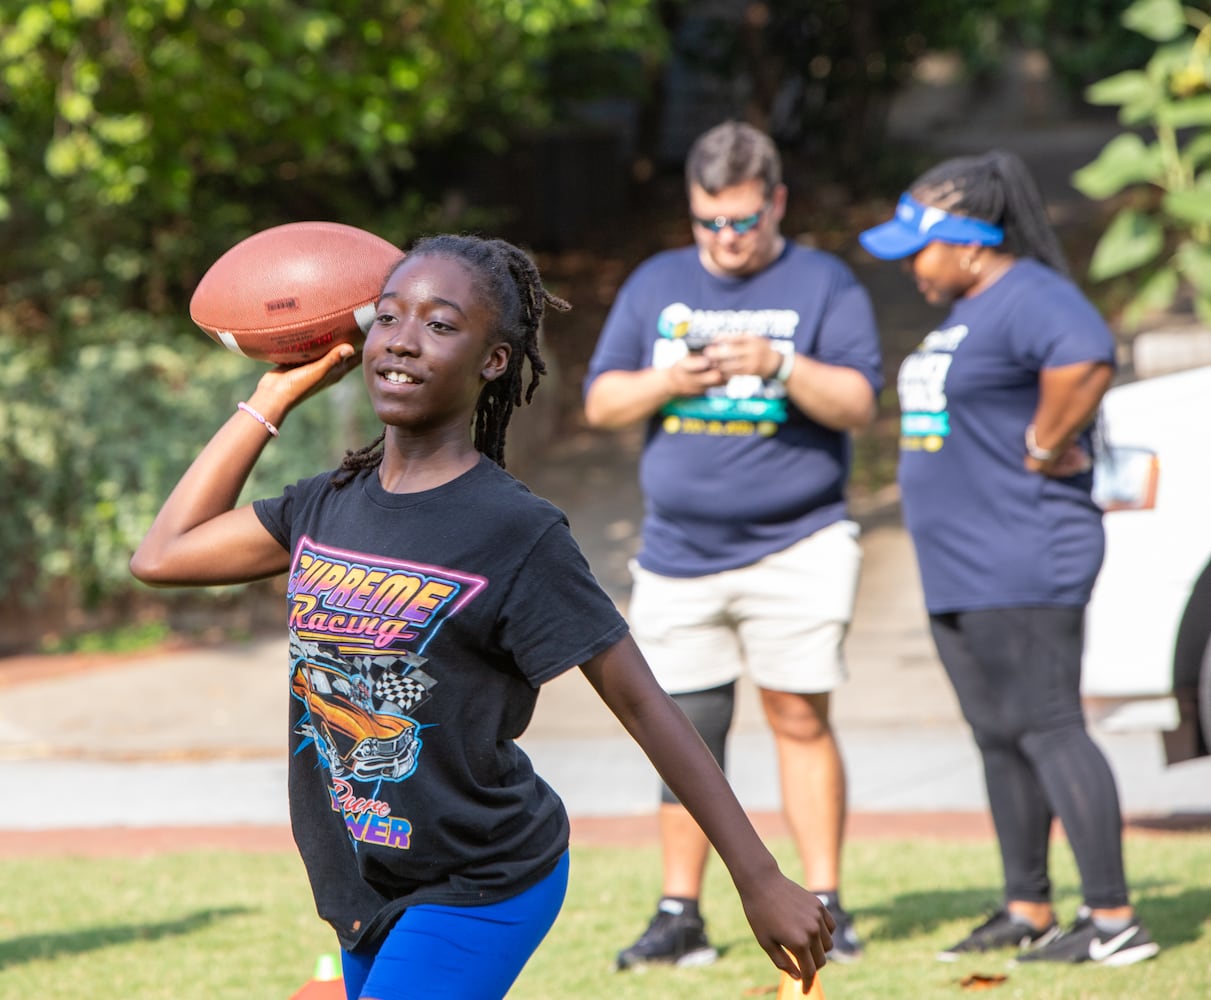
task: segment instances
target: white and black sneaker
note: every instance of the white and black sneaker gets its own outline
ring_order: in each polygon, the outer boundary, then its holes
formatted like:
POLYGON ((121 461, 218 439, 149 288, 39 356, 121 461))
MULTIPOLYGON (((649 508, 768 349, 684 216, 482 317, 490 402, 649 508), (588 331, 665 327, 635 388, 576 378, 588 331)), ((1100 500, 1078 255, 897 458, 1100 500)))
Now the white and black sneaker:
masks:
POLYGON ((994 913, 958 943, 936 954, 939 961, 954 962, 968 955, 1009 948, 1020 949, 1047 944, 1060 935, 1060 929, 1054 921, 1045 927, 1039 928, 1003 908, 994 913))
POLYGON ((664 898, 660 902, 656 913, 646 930, 635 943, 617 954, 615 969, 620 971, 651 963, 670 964, 679 967, 693 967, 709 965, 715 961, 718 954, 706 938, 704 921, 696 911, 696 906, 691 902, 688 913, 686 904, 677 899, 664 898))
POLYGON ((1105 929, 1098 926, 1087 908, 1082 907, 1073 925, 1046 944, 1029 948, 1017 956, 1017 962, 1052 962, 1073 963, 1092 962, 1109 966, 1125 966, 1154 957, 1160 950, 1137 917, 1133 917, 1126 926, 1115 929, 1105 929))

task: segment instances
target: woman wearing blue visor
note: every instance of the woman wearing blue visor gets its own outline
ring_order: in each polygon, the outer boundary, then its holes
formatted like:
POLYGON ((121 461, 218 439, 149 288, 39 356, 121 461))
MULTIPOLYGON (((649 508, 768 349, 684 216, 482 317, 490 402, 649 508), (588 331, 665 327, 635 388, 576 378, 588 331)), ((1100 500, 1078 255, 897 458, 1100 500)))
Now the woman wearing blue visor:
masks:
POLYGON ((1132 964, 1159 951, 1131 906, 1123 867, 1120 803, 1111 767, 1086 730, 1080 694, 1084 611, 1104 554, 1101 512, 1091 499, 1091 425, 1114 370, 1115 344, 1109 328, 1071 280, 1037 188, 1021 160, 1009 153, 947 160, 921 176, 900 199, 894 218, 859 235, 863 248, 880 259, 908 259, 920 293, 931 303, 950 306, 950 314, 903 363, 897 378, 901 420, 899 475, 904 521, 914 541, 934 642, 981 754, 1005 878, 1003 903, 992 916, 938 958, 949 961, 992 949, 1017 948, 1017 960, 1132 964), (1078 865, 1084 900, 1071 927, 1061 932, 1053 905, 1047 852, 1054 817, 1060 820, 1078 865))

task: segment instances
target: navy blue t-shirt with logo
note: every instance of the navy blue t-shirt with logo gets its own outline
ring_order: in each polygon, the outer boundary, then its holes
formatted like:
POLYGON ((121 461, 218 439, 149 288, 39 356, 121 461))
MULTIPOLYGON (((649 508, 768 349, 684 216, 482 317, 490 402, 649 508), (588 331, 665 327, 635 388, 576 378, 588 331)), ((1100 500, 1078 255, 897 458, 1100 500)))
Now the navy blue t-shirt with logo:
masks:
MULTIPOLYGON (((1091 499, 1092 473, 1057 479, 1026 470, 1024 434, 1037 409, 1040 371, 1087 361, 1114 363, 1114 339, 1105 322, 1072 282, 1035 260, 1019 260, 1004 276, 978 295, 957 302, 946 320, 901 365, 898 382, 901 422, 899 477, 905 522, 914 541, 928 610, 932 613, 1014 606, 1083 606, 1088 600, 1104 554, 1101 511, 1091 499)), ((1088 452, 1093 447, 1088 429, 1079 440, 1088 452)))
MULTIPOLYGON (((701 397, 675 399, 650 421, 639 469, 646 506, 638 563, 649 571, 672 577, 696 577, 749 565, 802 539, 846 516, 845 486, 851 461, 848 435, 816 423, 791 403, 781 382, 752 375, 735 377, 701 397)), ((859 371, 878 393, 882 385, 882 361, 873 310, 866 292, 838 257, 788 242, 782 254, 763 271, 741 278, 717 277, 703 268, 695 246, 660 253, 643 264, 625 282, 607 319, 589 367, 585 390, 605 371, 670 367, 677 359, 727 333, 768 336, 776 348, 859 371)))

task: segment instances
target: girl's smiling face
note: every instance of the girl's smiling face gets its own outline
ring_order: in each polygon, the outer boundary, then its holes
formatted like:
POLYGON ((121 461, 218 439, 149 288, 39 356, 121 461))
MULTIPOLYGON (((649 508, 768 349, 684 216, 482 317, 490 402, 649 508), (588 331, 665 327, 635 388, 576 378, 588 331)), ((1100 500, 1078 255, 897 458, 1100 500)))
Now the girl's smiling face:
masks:
POLYGON ((375 320, 368 333, 363 351, 364 376, 375 413, 386 426, 415 431, 430 431, 448 426, 465 435, 482 387, 505 372, 511 349, 495 336, 497 314, 476 290, 473 272, 455 258, 435 255, 409 256, 391 273, 380 294, 375 320))

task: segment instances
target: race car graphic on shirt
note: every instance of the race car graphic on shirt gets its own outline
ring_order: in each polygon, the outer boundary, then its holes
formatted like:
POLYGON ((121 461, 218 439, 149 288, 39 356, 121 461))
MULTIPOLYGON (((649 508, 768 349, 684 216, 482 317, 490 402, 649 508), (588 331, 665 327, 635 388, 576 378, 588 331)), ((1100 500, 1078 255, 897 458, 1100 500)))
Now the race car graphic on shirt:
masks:
POLYGON ((293 643, 292 694, 305 704, 305 712, 297 732, 312 740, 334 779, 399 781, 409 776, 415 769, 422 744, 419 733, 421 727, 409 714, 427 699, 436 680, 418 668, 426 659, 412 654, 341 659, 327 654, 315 644, 293 643))
POLYGON ((398 814, 398 797, 383 788, 407 780, 423 765, 424 725, 418 714, 438 686, 438 670, 422 652, 439 630, 486 586, 486 579, 435 566, 397 561, 334 549, 304 537, 296 548, 288 586, 292 695, 298 704, 294 732, 299 738, 295 754, 314 749, 318 764, 327 771, 333 810, 341 813, 352 840, 405 849, 411 846, 411 822, 398 814))

